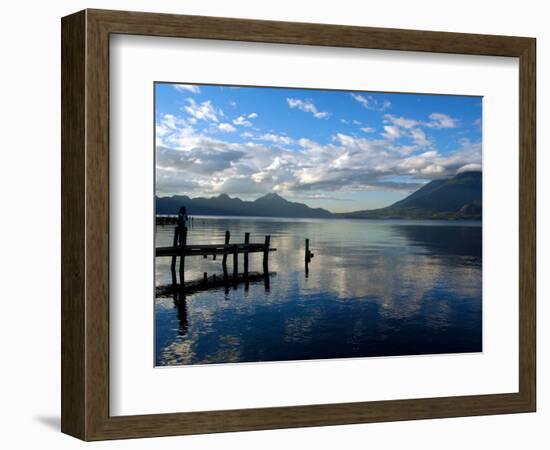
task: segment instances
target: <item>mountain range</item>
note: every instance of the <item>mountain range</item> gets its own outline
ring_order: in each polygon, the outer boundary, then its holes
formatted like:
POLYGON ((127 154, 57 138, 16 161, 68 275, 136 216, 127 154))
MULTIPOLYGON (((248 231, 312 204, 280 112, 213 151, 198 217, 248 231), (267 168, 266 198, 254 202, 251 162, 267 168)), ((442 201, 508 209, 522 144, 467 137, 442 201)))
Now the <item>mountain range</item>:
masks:
POLYGON ((451 178, 434 180, 426 184, 404 199, 384 208, 351 212, 337 215, 341 217, 356 218, 385 219, 464 219, 481 220, 482 214, 482 173, 477 171, 459 173, 451 178))
POLYGON ((327 218, 332 217, 332 213, 327 210, 320 208, 313 208, 301 203, 287 201, 287 200, 275 193, 270 193, 259 198, 253 201, 244 201, 238 198, 231 198, 226 194, 222 194, 216 197, 208 198, 203 197, 189 198, 188 196, 156 197, 156 214, 176 214, 181 206, 185 206, 189 215, 207 215, 240 216, 283 217, 306 218, 327 218))
POLYGON ((169 197, 156 197, 156 214, 176 214, 181 206, 186 206, 189 215, 253 216, 307 218, 357 218, 380 219, 461 219, 482 220, 482 172, 463 172, 451 178, 434 180, 428 183, 407 197, 384 208, 335 214, 321 208, 312 208, 302 203, 288 201, 276 193, 267 194, 253 201, 246 201, 223 194, 210 198, 201 197, 193 198, 186 196, 176 195, 169 197))

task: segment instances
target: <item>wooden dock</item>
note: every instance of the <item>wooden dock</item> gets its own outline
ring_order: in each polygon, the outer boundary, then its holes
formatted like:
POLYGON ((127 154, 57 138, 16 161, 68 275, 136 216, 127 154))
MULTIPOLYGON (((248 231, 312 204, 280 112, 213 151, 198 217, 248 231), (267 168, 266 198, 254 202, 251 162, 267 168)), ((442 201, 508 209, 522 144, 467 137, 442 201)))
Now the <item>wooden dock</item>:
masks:
MULTIPOLYGON (((174 232, 173 245, 168 247, 156 247, 156 257, 172 257, 171 266, 172 281, 173 285, 177 284, 176 268, 177 264, 177 258, 179 258, 179 270, 180 286, 186 286, 185 279, 185 261, 187 257, 198 256, 205 258, 211 255, 214 261, 218 255, 222 256, 222 266, 224 278, 228 280, 227 261, 228 256, 232 255, 233 280, 239 277, 238 261, 239 253, 243 255, 244 269, 243 276, 246 278, 249 274, 249 254, 254 253, 263 253, 263 271, 264 275, 269 276, 269 253, 277 250, 270 247, 270 236, 266 235, 263 243, 250 243, 250 234, 245 232, 244 242, 240 243, 230 243, 230 232, 226 230, 224 243, 216 244, 201 244, 187 245, 187 229, 180 230, 177 226, 174 232)), ((207 272, 204 272, 204 279, 208 278, 207 272)))

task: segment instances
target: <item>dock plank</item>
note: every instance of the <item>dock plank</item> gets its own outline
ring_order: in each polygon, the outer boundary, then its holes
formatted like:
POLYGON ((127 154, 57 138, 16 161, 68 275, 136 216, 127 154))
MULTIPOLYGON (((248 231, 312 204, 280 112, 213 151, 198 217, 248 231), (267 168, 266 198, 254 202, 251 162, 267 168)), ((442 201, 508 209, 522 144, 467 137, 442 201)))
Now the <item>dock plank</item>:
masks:
MULTIPOLYGON (((231 254, 235 253, 235 248, 238 253, 259 253, 264 252, 264 244, 254 245, 238 245, 232 244, 227 246, 222 245, 204 246, 186 246, 183 252, 185 256, 218 255, 231 254)), ((156 250, 156 256, 161 257, 180 256, 183 250, 179 247, 158 247, 156 250)), ((276 248, 269 248, 268 252, 273 252, 277 250, 276 248)))

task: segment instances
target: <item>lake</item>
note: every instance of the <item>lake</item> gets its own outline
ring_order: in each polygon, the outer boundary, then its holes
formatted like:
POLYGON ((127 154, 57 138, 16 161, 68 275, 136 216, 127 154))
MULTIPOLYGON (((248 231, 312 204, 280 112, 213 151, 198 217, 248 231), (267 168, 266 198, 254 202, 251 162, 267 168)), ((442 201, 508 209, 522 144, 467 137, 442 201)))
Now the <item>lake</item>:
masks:
MULTIPOLYGON (((297 360, 473 352, 482 352, 482 228, 480 222, 373 220, 195 217, 188 233, 188 244, 222 243, 226 229, 231 232, 231 242, 243 242, 245 232, 251 232, 250 242, 264 242, 264 235, 271 235, 271 246, 278 249, 269 255, 269 286, 261 281, 189 294, 183 299, 157 296, 155 302, 156 366, 199 364, 297 360), (304 256, 304 240, 310 238, 310 248, 314 255, 306 278, 304 256)), ((210 258, 186 257, 186 281, 202 278, 203 272, 222 275, 221 256, 214 261, 210 258)), ((170 285, 170 258, 156 258, 156 285, 170 285)), ((175 226, 156 226, 156 246, 171 246, 175 226)), ((262 254, 251 254, 249 270, 262 272, 262 254)), ((228 271, 232 271, 232 257, 228 257, 228 271)), ((239 255, 239 268, 244 267, 239 255)))

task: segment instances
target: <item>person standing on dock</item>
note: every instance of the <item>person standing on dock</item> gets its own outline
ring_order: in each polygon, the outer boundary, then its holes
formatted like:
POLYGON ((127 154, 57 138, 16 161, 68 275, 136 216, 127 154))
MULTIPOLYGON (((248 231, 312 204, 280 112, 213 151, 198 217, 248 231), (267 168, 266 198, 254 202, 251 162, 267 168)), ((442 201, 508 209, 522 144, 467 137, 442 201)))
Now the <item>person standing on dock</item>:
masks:
POLYGON ((179 230, 180 230, 179 237, 180 235, 180 244, 182 243, 184 234, 185 236, 187 235, 188 227, 188 223, 189 219, 184 206, 182 206, 179 210, 177 222, 179 230))

